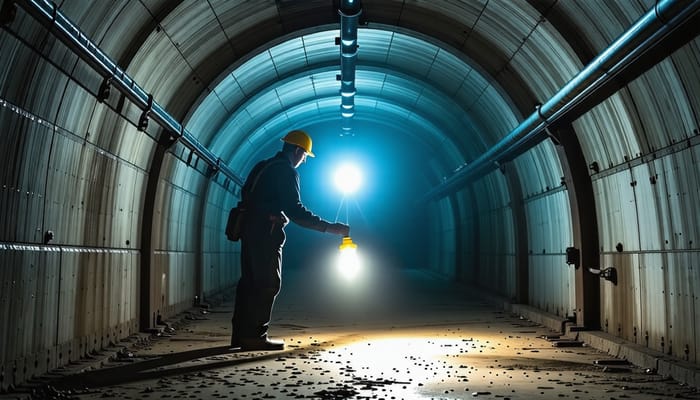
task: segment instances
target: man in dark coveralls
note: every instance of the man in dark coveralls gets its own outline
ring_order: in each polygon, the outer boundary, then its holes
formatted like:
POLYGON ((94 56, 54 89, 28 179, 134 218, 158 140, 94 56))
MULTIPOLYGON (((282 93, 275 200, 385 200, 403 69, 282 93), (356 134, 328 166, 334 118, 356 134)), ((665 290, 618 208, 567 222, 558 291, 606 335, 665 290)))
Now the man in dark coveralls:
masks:
POLYGON ((306 132, 299 130, 292 130, 283 139, 283 149, 273 157, 258 163, 249 174, 242 190, 242 200, 248 214, 241 238, 241 276, 237 288, 232 325, 231 347, 246 350, 282 350, 285 346, 283 341, 269 339, 267 333, 273 304, 281 286, 281 272, 282 250, 285 240, 284 226, 291 220, 302 227, 344 236, 349 236, 349 226, 341 223, 331 223, 320 218, 307 209, 300 201, 298 167, 309 157, 314 157, 311 138, 306 132))

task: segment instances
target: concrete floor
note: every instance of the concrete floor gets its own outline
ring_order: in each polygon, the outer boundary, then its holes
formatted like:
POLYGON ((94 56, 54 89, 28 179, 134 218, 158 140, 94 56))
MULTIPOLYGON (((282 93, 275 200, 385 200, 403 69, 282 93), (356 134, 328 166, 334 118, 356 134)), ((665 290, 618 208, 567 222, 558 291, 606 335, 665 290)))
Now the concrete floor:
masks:
MULTIPOLYGON (((459 399, 470 398, 503 399, 561 398, 566 399, 700 399, 698 390, 617 360, 588 346, 568 347, 577 343, 556 340, 556 333, 517 316, 508 314, 478 298, 465 286, 449 284, 417 270, 374 270, 352 283, 338 280, 332 270, 317 271, 310 268, 304 271, 285 271, 282 292, 275 307, 270 335, 286 340, 287 349, 277 352, 230 352, 228 348, 232 305, 227 303, 202 312, 195 311, 171 326, 176 331, 157 337, 134 337, 100 355, 52 374, 49 388, 44 378, 34 384, 34 398, 123 399, 267 399, 278 398, 351 399, 459 399)), ((30 388, 23 388, 24 392, 0 397, 26 397, 30 388)))

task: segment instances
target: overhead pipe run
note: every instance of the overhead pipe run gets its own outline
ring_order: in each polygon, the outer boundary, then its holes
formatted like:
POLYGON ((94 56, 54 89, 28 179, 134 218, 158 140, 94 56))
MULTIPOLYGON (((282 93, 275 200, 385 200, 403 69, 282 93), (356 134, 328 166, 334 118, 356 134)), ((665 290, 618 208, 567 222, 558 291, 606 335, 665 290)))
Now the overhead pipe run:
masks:
POLYGON ((145 91, 76 27, 72 22, 59 11, 57 6, 48 0, 18 0, 17 4, 23 7, 28 13, 42 24, 70 49, 105 79, 98 93, 98 99, 104 100, 109 92, 109 87, 114 86, 129 100, 143 111, 137 127, 142 132, 147 126, 150 117, 163 128, 170 136, 172 142, 179 141, 208 164, 213 172, 219 171, 238 185, 243 186, 243 179, 237 175, 212 152, 203 145, 174 118, 169 114, 145 91))
POLYGON ((550 135, 548 127, 557 120, 567 117, 577 105, 592 96, 596 96, 601 88, 619 73, 646 52, 655 48, 663 38, 677 28, 688 22, 700 9, 700 1, 674 0, 661 0, 581 71, 553 96, 507 135, 483 154, 454 173, 419 199, 423 202, 443 197, 458 189, 471 177, 482 175, 495 169, 542 142, 550 135))
POLYGON ((341 94, 341 115, 343 122, 341 136, 345 136, 352 135, 351 127, 350 123, 355 113, 355 109, 354 98, 356 93, 355 82, 355 77, 357 57, 357 32, 359 17, 362 11, 361 7, 360 0, 342 0, 338 11, 340 16, 340 38, 336 38, 336 44, 340 46, 341 73, 336 77, 341 83, 340 96, 341 94))

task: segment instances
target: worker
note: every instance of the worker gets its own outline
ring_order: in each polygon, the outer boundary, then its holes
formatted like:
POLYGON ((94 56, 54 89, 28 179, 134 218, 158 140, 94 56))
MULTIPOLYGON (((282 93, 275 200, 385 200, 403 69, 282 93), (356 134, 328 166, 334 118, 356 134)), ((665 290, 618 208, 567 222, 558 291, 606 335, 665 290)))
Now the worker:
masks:
POLYGON ((246 208, 246 218, 241 237, 241 276, 237 286, 232 325, 231 345, 233 349, 250 350, 284 350, 284 342, 268 338, 268 328, 274 301, 281 287, 282 250, 285 242, 284 227, 290 220, 303 227, 342 236, 349 236, 349 226, 341 223, 332 223, 324 220, 307 209, 300 200, 298 167, 305 162, 307 157, 314 157, 311 137, 303 130, 292 130, 281 139, 284 143, 281 150, 274 157, 261 161, 250 171, 242 190, 242 202, 246 208))

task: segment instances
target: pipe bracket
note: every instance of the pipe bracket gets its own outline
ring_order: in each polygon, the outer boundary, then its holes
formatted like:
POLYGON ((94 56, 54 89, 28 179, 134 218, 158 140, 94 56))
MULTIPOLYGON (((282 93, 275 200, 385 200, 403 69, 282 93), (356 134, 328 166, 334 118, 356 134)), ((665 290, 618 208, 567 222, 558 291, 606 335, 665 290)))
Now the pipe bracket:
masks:
POLYGON ((99 89, 97 94, 97 98, 98 102, 103 103, 104 103, 105 100, 109 98, 111 90, 112 81, 112 77, 109 77, 104 79, 99 89))
POLYGON ((146 107, 143 111, 139 119, 137 127, 137 131, 144 131, 148 128, 149 115, 152 110, 153 106, 153 98, 152 94, 148 94, 148 98, 146 107))

